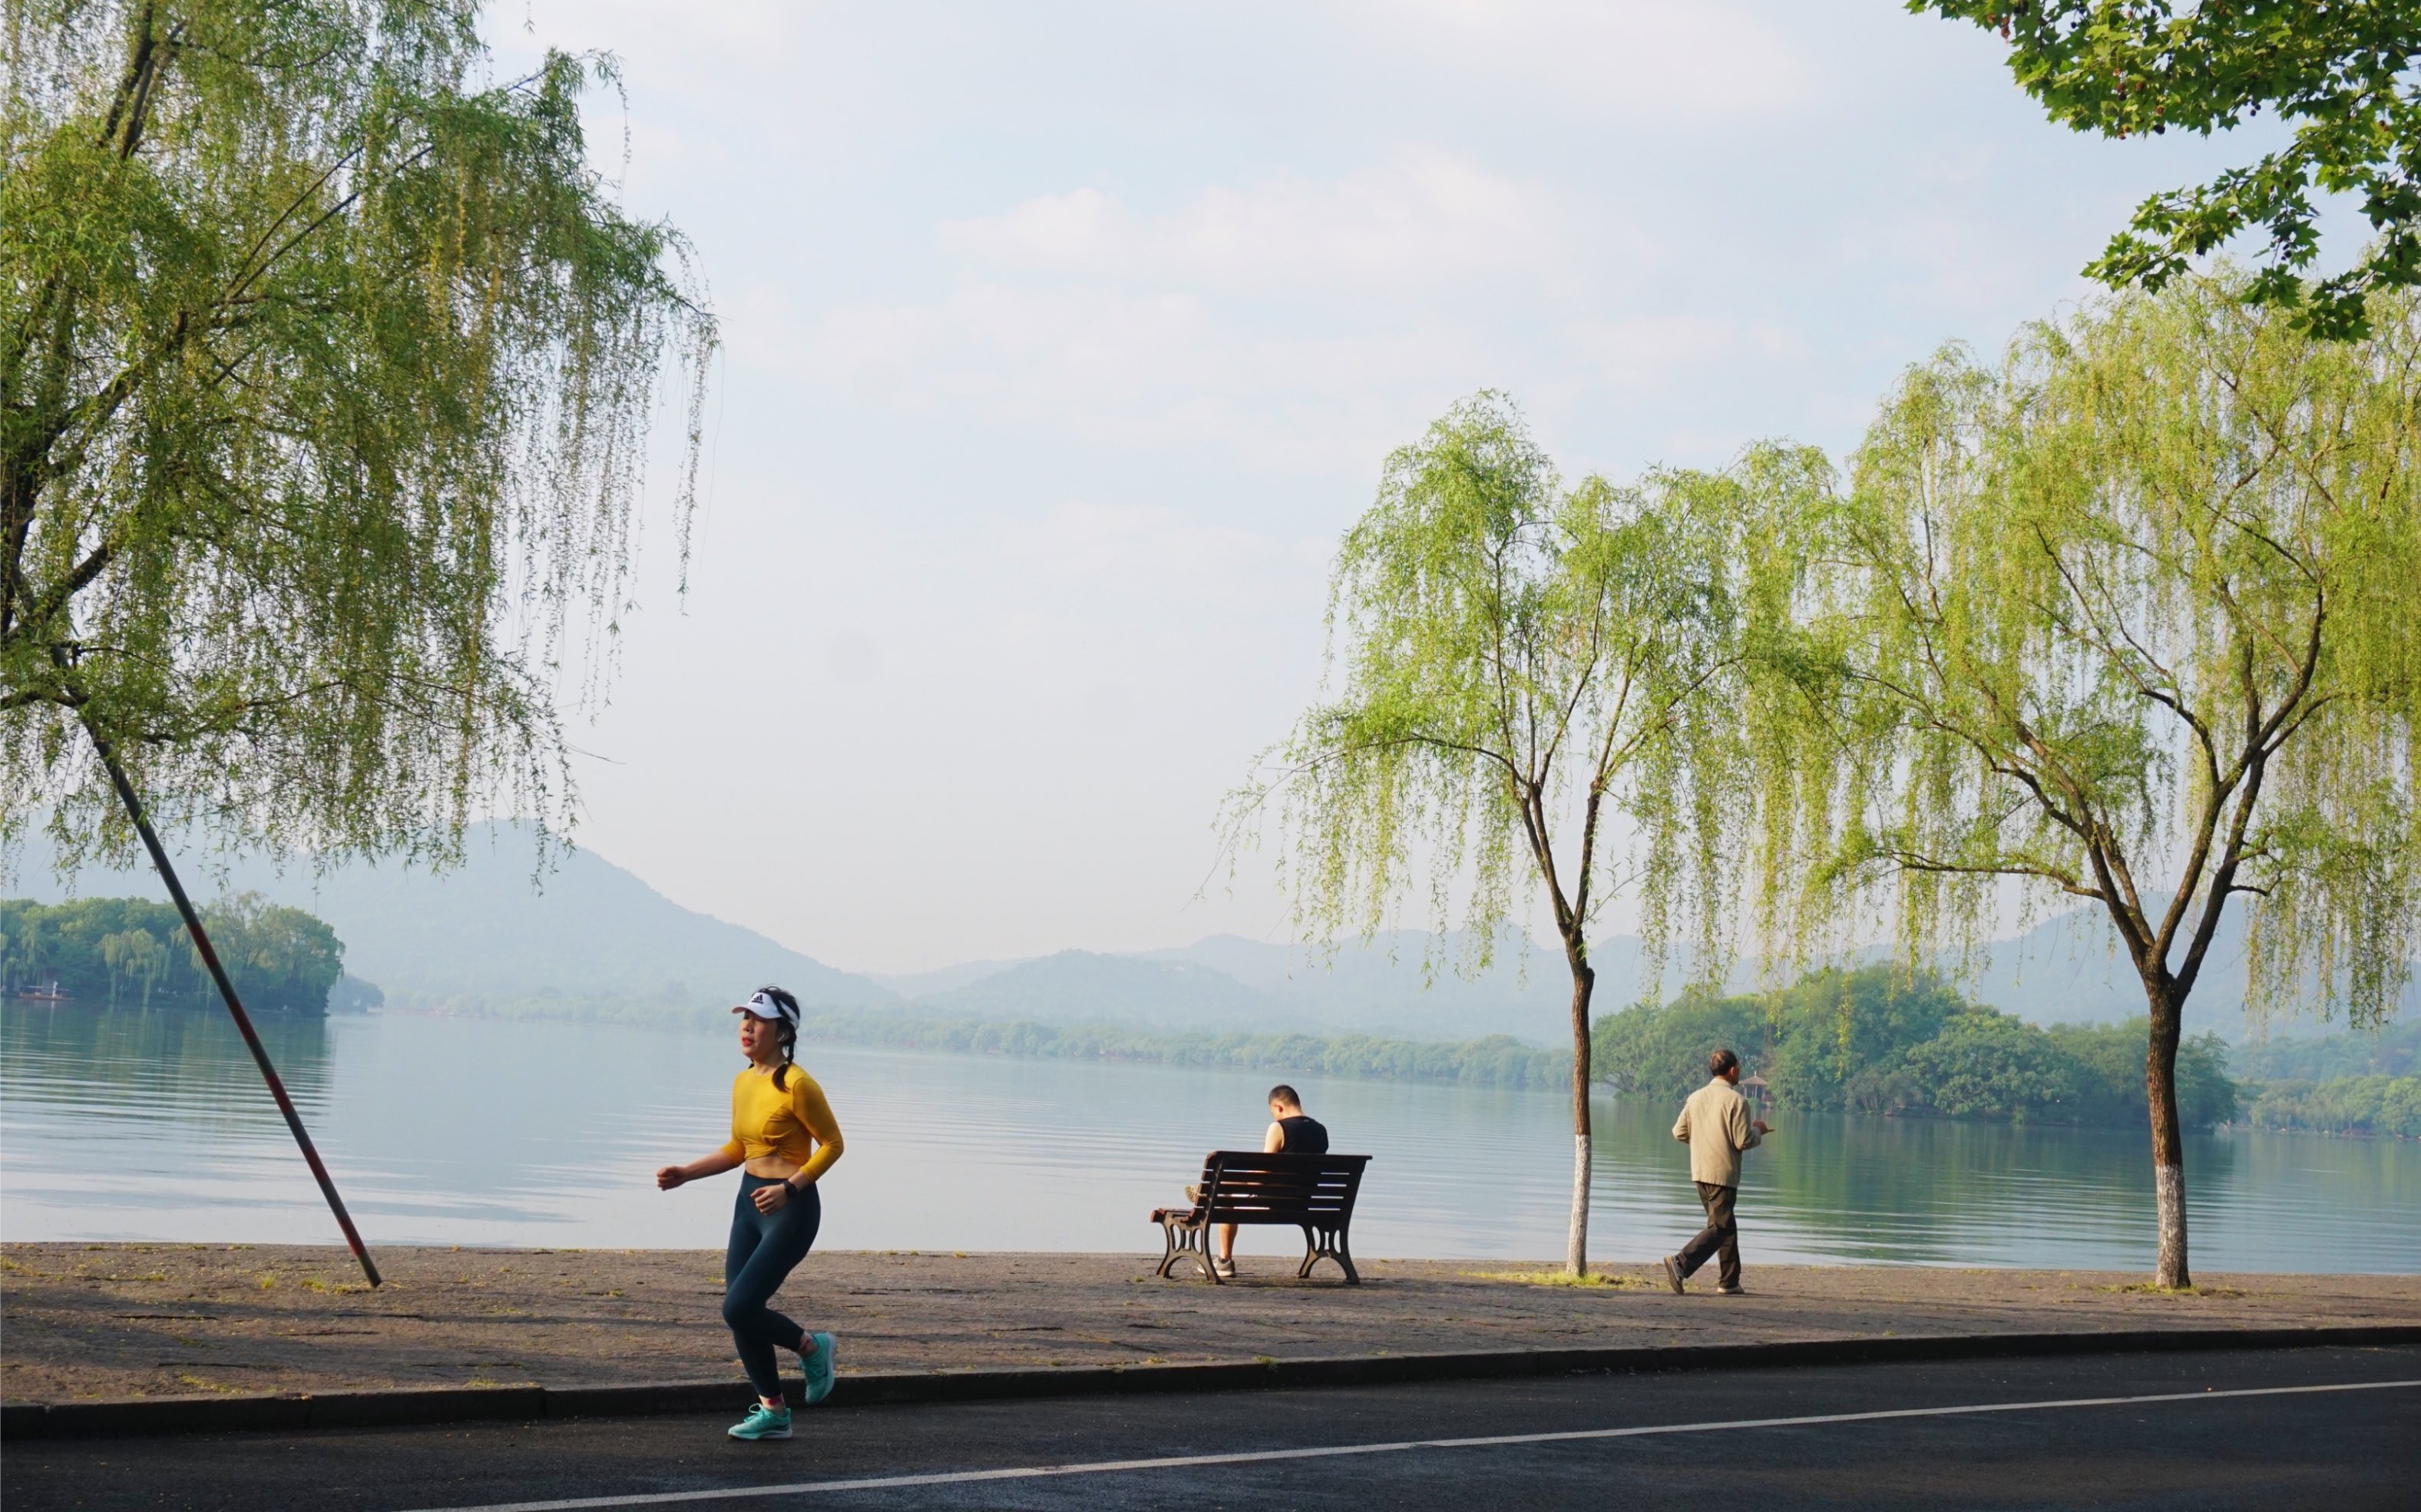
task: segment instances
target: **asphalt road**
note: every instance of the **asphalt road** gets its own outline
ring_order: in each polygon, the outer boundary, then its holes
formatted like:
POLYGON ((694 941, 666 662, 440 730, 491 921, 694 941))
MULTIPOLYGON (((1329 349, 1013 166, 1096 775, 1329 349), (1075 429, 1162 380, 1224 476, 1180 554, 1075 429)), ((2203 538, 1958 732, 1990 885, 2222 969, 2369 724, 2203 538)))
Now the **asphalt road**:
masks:
POLYGON ((793 1441, 743 1446, 724 1438, 725 1416, 10 1444, 0 1463, 0 1497, 11 1512, 54 1508, 334 1508, 411 1512, 597 1498, 590 1506, 755 1508, 1643 1508, 2103 1507, 2421 1508, 2421 1348, 2133 1355, 2069 1360, 1577 1377, 1486 1383, 801 1411, 793 1441))

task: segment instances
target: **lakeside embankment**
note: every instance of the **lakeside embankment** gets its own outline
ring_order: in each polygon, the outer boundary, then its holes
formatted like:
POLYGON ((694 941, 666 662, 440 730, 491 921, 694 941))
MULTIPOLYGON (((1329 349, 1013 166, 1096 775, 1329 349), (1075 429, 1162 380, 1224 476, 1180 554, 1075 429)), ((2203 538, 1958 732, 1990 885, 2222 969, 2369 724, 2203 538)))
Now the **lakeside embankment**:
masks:
MULTIPOLYGON (((1611 1267, 1608 1285, 1576 1288, 1511 1279, 1549 1268, 1445 1259, 1362 1261, 1366 1285, 1347 1288, 1330 1272, 1298 1283, 1291 1259, 1248 1252, 1241 1286, 1157 1278, 1142 1255, 817 1252, 794 1276, 779 1305, 840 1335, 845 1372, 1070 1367, 1386 1354, 2160 1329, 2421 1325, 2421 1276, 2209 1275, 2195 1295, 2146 1294, 2136 1273, 1750 1265, 1748 1297, 1672 1296, 1639 1265, 1611 1267)), ((388 1248, 378 1255, 388 1284, 369 1291, 349 1255, 336 1247, 22 1243, 0 1246, 0 1396, 55 1402, 415 1387, 740 1380, 719 1316, 721 1255, 693 1250, 592 1251, 388 1248)))

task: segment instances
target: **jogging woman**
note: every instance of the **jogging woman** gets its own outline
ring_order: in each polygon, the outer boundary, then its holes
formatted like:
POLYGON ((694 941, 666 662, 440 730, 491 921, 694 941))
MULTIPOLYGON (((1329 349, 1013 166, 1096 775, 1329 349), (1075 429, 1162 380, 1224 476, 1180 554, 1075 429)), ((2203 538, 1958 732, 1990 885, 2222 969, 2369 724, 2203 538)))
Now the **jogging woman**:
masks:
POLYGON ((722 1311, 758 1400, 745 1420, 727 1430, 736 1440, 789 1439, 790 1416, 778 1374, 777 1348, 802 1355, 807 1405, 820 1402, 833 1388, 835 1340, 829 1332, 811 1334, 767 1303, 812 1245, 820 1225, 820 1203, 816 1182, 843 1154, 843 1138, 820 1087, 793 1064, 800 1009, 793 994, 770 985, 732 1010, 741 1015, 740 1046, 751 1064, 734 1080, 732 1140, 715 1152, 685 1165, 662 1167, 655 1177, 662 1191, 742 1167, 726 1264, 726 1289, 722 1311))

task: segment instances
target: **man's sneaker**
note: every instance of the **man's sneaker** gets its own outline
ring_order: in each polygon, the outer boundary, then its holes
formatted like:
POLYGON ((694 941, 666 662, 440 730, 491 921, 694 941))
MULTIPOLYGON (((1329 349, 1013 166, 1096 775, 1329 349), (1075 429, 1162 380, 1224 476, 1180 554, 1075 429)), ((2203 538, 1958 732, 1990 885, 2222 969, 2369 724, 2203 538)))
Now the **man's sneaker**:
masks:
POLYGON ((806 1405, 815 1405, 827 1397, 834 1388, 836 1340, 831 1333, 814 1333, 807 1336, 815 1348, 812 1353, 803 1355, 806 1405))
POLYGON ((1214 1258, 1211 1263, 1215 1274, 1223 1279, 1233 1279, 1238 1274, 1233 1259, 1214 1258))
POLYGON ((1735 1297, 1746 1295, 1744 1287, 1739 1286, 1719 1286, 1715 1295, 1735 1297))
POLYGON ((1678 1295, 1684 1294, 1685 1290, 1682 1274, 1676 1256, 1666 1256, 1662 1262, 1671 1290, 1678 1295))
POLYGON ((778 1410, 768 1408, 760 1401, 753 1406, 747 1418, 728 1429, 729 1437, 742 1441, 787 1440, 791 1436, 791 1413, 787 1407, 778 1410))

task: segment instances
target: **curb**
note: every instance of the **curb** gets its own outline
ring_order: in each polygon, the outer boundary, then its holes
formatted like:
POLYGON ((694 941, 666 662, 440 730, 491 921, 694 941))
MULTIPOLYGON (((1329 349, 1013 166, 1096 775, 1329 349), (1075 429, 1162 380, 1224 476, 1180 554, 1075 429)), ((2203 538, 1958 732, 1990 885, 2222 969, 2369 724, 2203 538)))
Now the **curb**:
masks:
MULTIPOLYGON (((1129 1394, 1360 1386, 1578 1374, 1885 1364, 2148 1352, 2421 1345, 2421 1323, 2268 1329, 2168 1329, 2007 1334, 1866 1337, 1727 1345, 1665 1346, 1307 1358, 1197 1364, 874 1373, 840 1377, 830 1400, 836 1407, 970 1402, 1129 1394)), ((736 1408, 747 1388, 736 1380, 584 1386, 441 1387, 325 1393, 0 1405, 0 1441, 370 1426, 711 1412, 736 1408)))

